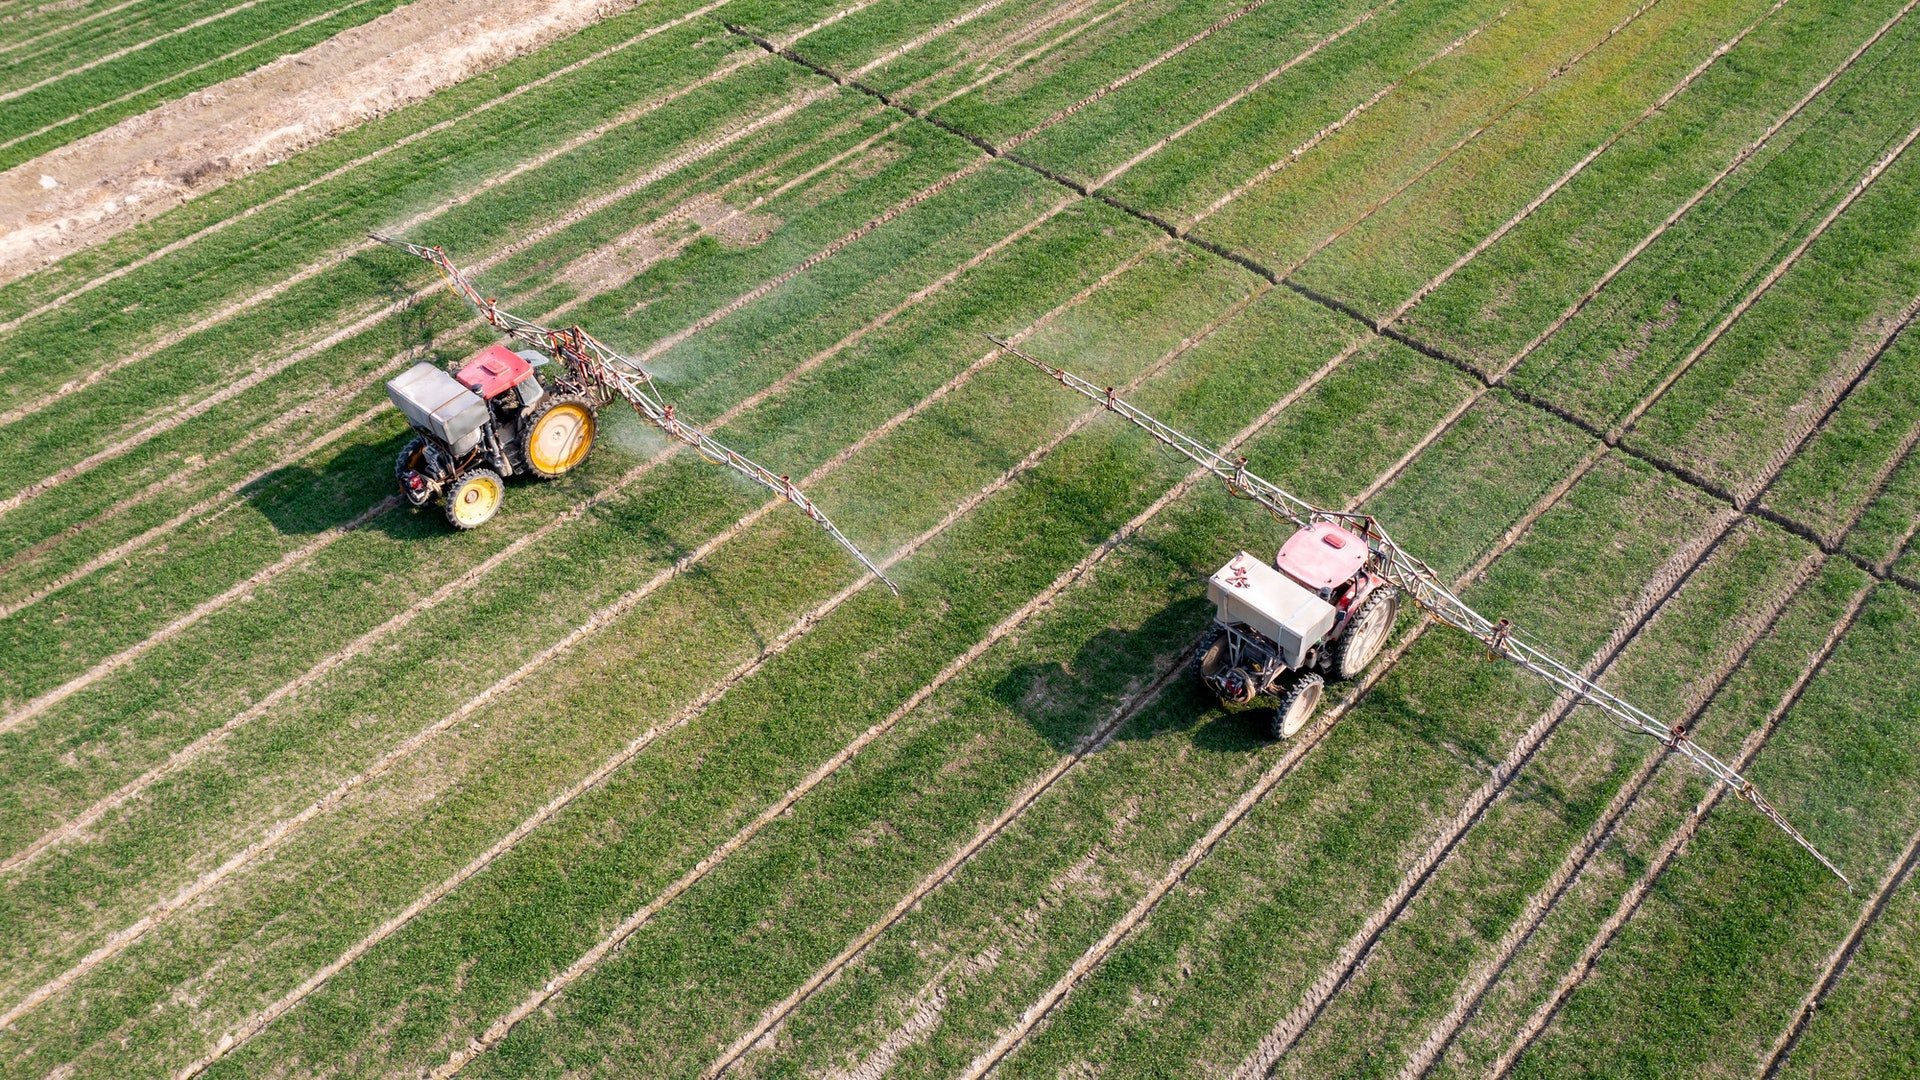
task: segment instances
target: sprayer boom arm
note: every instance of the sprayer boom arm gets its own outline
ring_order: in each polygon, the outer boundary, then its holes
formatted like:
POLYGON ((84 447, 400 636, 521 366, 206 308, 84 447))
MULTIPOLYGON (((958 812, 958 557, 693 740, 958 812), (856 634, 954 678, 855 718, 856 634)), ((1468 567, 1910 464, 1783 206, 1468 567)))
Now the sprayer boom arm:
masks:
POLYGON ((1361 536, 1369 547, 1371 569, 1397 586, 1437 621, 1461 630, 1481 641, 1492 654, 1557 685, 1577 705, 1593 705, 1626 732, 1651 737, 1730 789, 1775 824, 1850 888, 1849 879, 1760 794, 1754 784, 1731 766, 1691 740, 1682 726, 1666 724, 1603 688, 1529 642, 1508 621, 1492 622, 1465 604, 1428 565, 1407 553, 1371 515, 1321 509, 1248 472, 1244 458, 1233 461, 1118 398, 1111 388, 1101 388, 1069 372, 1050 365, 989 334, 994 344, 1148 432, 1151 436, 1218 476, 1235 496, 1252 500, 1298 528, 1319 521, 1332 522, 1361 536))
POLYGON ((508 336, 534 347, 551 350, 583 387, 599 392, 605 401, 615 395, 626 400, 643 419, 676 440, 697 450, 709 462, 729 468, 766 488, 804 512, 890 590, 897 593, 897 586, 786 476, 771 471, 722 444, 700 428, 676 417, 674 407, 661 402, 649 373, 640 364, 609 347, 578 326, 555 330, 502 311, 493 298, 485 297, 440 248, 418 245, 375 232, 368 236, 430 262, 446 277, 452 290, 476 308, 485 320, 508 336))

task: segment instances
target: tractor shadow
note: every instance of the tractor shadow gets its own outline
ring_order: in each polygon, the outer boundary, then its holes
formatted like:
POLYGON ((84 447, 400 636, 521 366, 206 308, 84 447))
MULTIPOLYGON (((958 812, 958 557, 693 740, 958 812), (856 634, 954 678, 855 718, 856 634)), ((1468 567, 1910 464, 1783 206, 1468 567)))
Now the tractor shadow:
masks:
MULTIPOLYGON (((393 477, 394 462, 411 433, 402 432, 378 442, 350 444, 321 465, 298 464, 271 470, 240 490, 240 496, 277 531, 286 536, 314 535, 350 522, 396 492, 393 477)), ((447 529, 421 526, 424 519, 432 526, 445 526, 434 507, 416 511, 403 505, 369 519, 361 528, 407 538, 447 529)))
POLYGON ((1199 594, 1160 610, 1133 629, 1103 628, 1086 638, 1071 661, 1020 664, 996 681, 991 693, 1001 705, 1025 719, 1057 752, 1071 753, 1120 714, 1124 714, 1112 740, 1143 740, 1186 731, 1201 750, 1244 754, 1264 744, 1270 709, 1256 706, 1227 711, 1190 675, 1190 650, 1212 618, 1212 606, 1199 594), (1142 698, 1141 690, 1173 664, 1179 668, 1161 689, 1142 698))

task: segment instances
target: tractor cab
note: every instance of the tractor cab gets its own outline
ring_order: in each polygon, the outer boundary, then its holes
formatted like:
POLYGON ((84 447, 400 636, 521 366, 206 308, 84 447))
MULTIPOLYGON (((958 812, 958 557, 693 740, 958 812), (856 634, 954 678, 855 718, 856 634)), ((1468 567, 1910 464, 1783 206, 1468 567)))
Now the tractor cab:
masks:
POLYGON ((563 377, 549 388, 536 370, 552 361, 533 350, 515 351, 494 343, 469 358, 450 374, 432 363, 420 362, 388 383, 389 395, 416 433, 399 454, 395 475, 401 493, 414 507, 441 500, 448 520, 458 529, 472 529, 490 520, 505 496, 504 478, 526 472, 542 479, 554 479, 580 464, 591 450, 597 426, 598 399, 571 387, 563 377))
POLYGON ((1289 536, 1270 565, 1243 550, 1210 578, 1208 592, 1217 614, 1198 650, 1196 664, 1203 683, 1225 704, 1245 705, 1262 696, 1279 698, 1273 719, 1274 736, 1289 737, 1303 727, 1322 700, 1326 678, 1351 678, 1364 669, 1385 644, 1398 609, 1398 592, 1366 567, 1370 554, 1364 539, 1332 522, 1316 521, 1289 536))

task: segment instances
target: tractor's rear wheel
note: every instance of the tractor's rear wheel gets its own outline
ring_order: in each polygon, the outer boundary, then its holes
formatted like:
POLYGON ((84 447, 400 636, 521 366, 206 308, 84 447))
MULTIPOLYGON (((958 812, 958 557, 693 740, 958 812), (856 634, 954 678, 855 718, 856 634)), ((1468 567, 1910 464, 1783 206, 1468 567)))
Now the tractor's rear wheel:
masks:
POLYGON ((1348 679, 1356 677, 1377 657, 1390 636, 1398 611, 1400 595, 1397 589, 1387 586, 1375 589, 1351 616, 1347 627, 1334 648, 1333 669, 1337 678, 1348 679))
POLYGON ((1290 738, 1305 726, 1317 710, 1324 695, 1324 680, 1319 674, 1307 673, 1297 677, 1281 700, 1274 713, 1272 727, 1273 736, 1277 739, 1290 738))
POLYGON ((453 483, 445 498, 445 513, 448 520, 455 528, 464 531, 482 526, 494 516, 503 500, 505 488, 502 478, 492 470, 481 468, 466 473, 453 483))
POLYGON ((592 400, 580 394, 550 394, 524 415, 519 425, 521 446, 529 471, 543 479, 555 479, 574 468, 586 458, 592 447, 597 429, 597 411, 592 400))
POLYGON ((395 479, 403 495, 410 494, 406 481, 408 472, 423 473, 426 466, 425 453, 427 442, 425 436, 414 436, 402 449, 397 456, 395 468, 395 479))
POLYGON ((1230 644, 1224 628, 1215 623, 1200 638, 1194 658, 1193 665, 1195 674, 1203 680, 1215 678, 1225 669, 1230 653, 1230 644))

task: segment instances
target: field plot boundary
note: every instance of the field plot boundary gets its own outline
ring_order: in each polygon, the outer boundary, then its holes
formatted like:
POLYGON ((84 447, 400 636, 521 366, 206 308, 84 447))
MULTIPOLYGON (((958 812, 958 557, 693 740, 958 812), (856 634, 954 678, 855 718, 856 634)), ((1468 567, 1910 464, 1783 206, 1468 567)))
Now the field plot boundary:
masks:
POLYGON ((0 55, 25 48, 49 37, 76 29, 88 23, 115 13, 145 1, 146 0, 121 0, 121 2, 65 24, 51 28, 41 33, 13 42, 0 44, 0 55))
POLYGON ((733 0, 711 0, 707 5, 690 11, 661 24, 641 30, 633 36, 543 74, 457 114, 406 135, 259 202, 168 243, 121 266, 103 272, 28 311, 0 323, 0 334, 10 333, 28 321, 58 309, 94 289, 133 272, 224 229, 266 211, 313 188, 354 171, 363 166, 513 100, 719 8, 733 0))
MULTIPOLYGON (((1653 886, 1723 797, 1723 787, 1715 785, 1679 827, 1671 834, 1648 864, 1648 870, 1633 883, 1570 970, 1563 975, 1545 1002, 1536 1010, 1492 1068, 1491 1075, 1504 1078, 1558 1014, 1568 995, 1583 981, 1607 946, 1638 910, 1653 886)), ((1853 595, 1845 611, 1821 647, 1766 719, 1747 737, 1732 764, 1738 771, 1747 769, 1767 743, 1778 726, 1821 670, 1864 608, 1877 583, 1871 581, 1853 595)))
MULTIPOLYGON (((1030 1006, 1017 1025, 1003 1034, 994 1046, 977 1058, 970 1070, 969 1075, 979 1075, 991 1067, 1013 1050, 1066 995, 1078 981, 1104 958, 1105 954, 1127 934, 1138 922, 1143 921, 1157 903, 1158 898, 1149 893, 1149 897, 1153 898, 1153 903, 1147 903, 1147 897, 1143 897, 1144 910, 1138 910, 1138 916, 1133 911, 1110 931, 1108 937, 1104 938, 1091 949, 1088 955, 1092 959, 1081 968, 1079 962, 1039 1001, 1030 1006), (1119 934, 1112 931, 1118 930, 1119 934)), ((1426 354, 1435 356, 1452 364, 1470 375, 1474 375, 1484 383, 1488 381, 1486 376, 1471 365, 1455 360, 1439 350, 1392 332, 1389 326, 1375 326, 1376 331, 1417 349, 1426 354)), ((1597 436, 1602 436, 1601 446, 1606 449, 1613 449, 1623 453, 1633 453, 1630 448, 1617 445, 1617 436, 1610 440, 1604 438, 1604 433, 1593 430, 1592 425, 1577 424, 1581 429, 1597 436)), ((1871 183, 1871 178, 1876 178, 1892 160, 1892 155, 1885 158, 1872 169, 1867 177, 1863 177, 1864 184, 1856 185, 1855 191, 1851 193, 1854 198, 1871 183)), ((1165 892, 1170 890, 1192 865, 1197 865, 1199 858, 1195 858, 1182 870, 1181 866, 1187 862, 1183 859, 1181 864, 1176 864, 1176 871, 1167 878, 1162 879, 1166 884, 1166 888, 1159 895, 1164 896, 1165 892)), ((1641 402, 1642 410, 1672 385, 1673 380, 1669 379, 1659 386, 1641 402)), ((1599 459, 1601 454, 1596 453, 1580 466, 1576 468, 1573 479, 1577 479, 1585 474, 1599 459)), ((1787 266, 1809 247, 1820 231, 1824 231, 1824 225, 1793 252, 1787 266)), ((1255 798, 1252 802, 1247 802, 1245 808, 1236 816, 1231 809, 1228 816, 1222 818, 1223 823, 1230 820, 1237 823, 1259 798, 1255 798)), ((1338 309, 1347 314, 1371 325, 1371 320, 1345 305, 1339 305, 1338 309)), ((1349 700, 1356 700, 1372 684, 1370 680, 1360 685, 1349 700)), ((1771 274, 1765 283, 1769 286, 1785 273, 1786 267, 1777 268, 1777 273, 1771 274)), ((1220 836, 1224 836, 1226 829, 1221 829, 1219 836, 1209 835, 1215 842, 1206 844, 1206 851, 1201 854, 1200 858, 1204 858, 1205 853, 1210 851, 1220 836)), ((1561 410, 1548 406, 1545 410, 1563 419, 1571 421, 1571 417, 1562 415, 1561 410)), ((1396 653, 1382 659, 1389 660, 1389 664, 1377 664, 1375 670, 1383 670, 1400 654, 1396 653)), ((1724 502, 1732 502, 1722 494, 1708 489, 1707 493, 1715 496, 1724 502)), ((1516 394, 1516 399, 1531 404, 1536 404, 1529 397, 1516 394)), ((1751 296, 1746 306, 1750 306, 1752 301, 1758 298, 1759 292, 1765 290, 1757 290, 1751 296)), ((1902 150, 1911 143, 1912 137, 1900 145, 1902 150)), ((1837 211, 1829 216, 1828 223, 1839 216, 1837 211)), ((1689 487, 1702 488, 1699 484, 1689 481, 1689 487)), ((1196 842, 1196 849, 1209 838, 1204 836, 1201 842, 1196 842)), ((1662 463, 1656 462, 1648 462, 1656 467, 1660 467, 1662 463)), ((1254 1072, 1265 1073, 1265 1068, 1258 1068, 1254 1072)), ((1264 790, 1257 783, 1255 788, 1261 790, 1263 796, 1264 790)), ((1915 129, 1915 135, 1920 137, 1920 129, 1915 129)), ((1724 55, 1724 52, 1716 52, 1715 56, 1724 55)), ((1247 1066, 1243 1064, 1242 1072, 1246 1072, 1247 1066)), ((1284 1034, 1285 1021, 1280 1031, 1284 1034)), ((1852 200, 1850 197, 1846 202, 1849 206, 1852 200)), ((1464 408, 1457 413, 1464 415, 1464 408)), ((1343 701, 1341 708, 1346 706, 1347 702, 1343 701)), ((1238 802, 1234 809, 1240 809, 1238 802)), ((1697 69, 1695 75, 1688 78, 1697 77, 1697 69)), ((1747 308, 1741 307, 1742 313, 1747 308)), ((1666 470, 1671 475, 1673 470, 1666 470)), ((1089 957, 1082 957, 1085 962, 1089 957)), ((1267 779, 1263 775, 1262 782, 1267 779)), ((1731 528, 1731 521, 1727 527, 1731 528)), ((1277 776, 1273 782, 1277 783, 1277 776)), ((1271 784, 1265 786, 1270 789, 1271 784)), ((1443 421, 1443 426, 1448 422, 1443 421)), ((1632 454, 1637 457, 1642 455, 1632 454)), ((1745 768, 1744 763, 1740 767, 1745 768)))
MULTIPOLYGON (((346 966, 517 845, 524 837, 609 776, 660 737, 689 723, 735 686, 753 674, 876 578, 869 572, 801 616, 753 656, 739 664, 664 723, 652 727, 567 790, 534 813, 492 847, 365 938, 280 1001, 244 1025, 237 1042, 220 1050, 222 1055, 253 1036, 346 966)), ((810 473, 801 483, 810 484, 832 473, 860 452, 970 381, 1001 353, 994 348, 931 393, 885 421, 810 473)), ((983 502, 1033 467, 1063 436, 1048 443, 959 504, 935 525, 879 561, 883 571, 911 556, 983 502)), ((777 499, 768 501, 616 603, 638 601, 783 504, 777 499)), ((1148 246, 1034 321, 1020 335, 1030 335, 1116 278, 1139 265, 1158 249, 1148 246)), ((674 896, 711 870, 725 854, 717 851, 698 864, 674 896)), ((855 740, 862 747, 880 735, 909 710, 902 709, 855 740)), ((790 792, 785 802, 789 805, 834 770, 822 768, 817 776, 790 792)), ((755 832, 780 815, 768 810, 749 827, 755 832)), ((843 762, 858 751, 852 744, 834 759, 843 762)))
POLYGON ((1851 928, 1823 964, 1819 976, 1770 1051, 1767 1062, 1761 1075, 1769 1080, 1780 1075, 1820 1007, 1849 968, 1866 935, 1877 922, 1899 887, 1912 881, 1916 867, 1920 862, 1920 833, 1916 833, 1893 863, 1851 928))
MULTIPOLYGON (((559 217, 557 227, 537 229, 524 243, 515 243, 471 265, 472 272, 480 272, 546 238, 560 227, 568 225, 638 190, 638 183, 630 183, 612 193, 586 201, 559 217)), ((22 600, 0 607, 1 619, 84 577, 163 533, 157 526, 136 541, 129 541, 105 555, 98 556, 84 567, 22 600)), ((343 436, 379 412, 381 408, 375 407, 348 420, 331 431, 297 449, 272 466, 257 471, 229 486, 227 495, 236 494, 277 467, 299 459, 343 436)), ((1008 66, 985 75, 943 99, 948 100, 981 87, 1065 42, 1094 22, 1090 22, 1075 28, 1013 60, 1008 66)), ((1016 46, 1090 6, 1088 2, 1065 4, 1061 10, 1004 40, 992 56, 1016 46)), ((411 352, 402 352, 385 365, 347 384, 338 392, 348 395, 364 390, 398 367, 411 352)), ((293 418, 293 413, 279 421, 251 432, 217 457, 223 457, 277 429, 277 425, 293 418)), ((142 501, 181 475, 177 473, 172 477, 157 482, 135 498, 142 501)), ((60 543, 85 530, 83 526, 67 534, 51 537, 42 544, 60 543)), ((903 120, 862 143, 861 147, 869 146, 880 137, 898 130, 903 120)), ((481 326, 478 319, 470 319, 452 332, 463 333, 481 326)), ((790 181, 773 193, 761 196, 755 201, 755 205, 795 186, 790 181)), ((730 210, 722 220, 704 227, 707 232, 739 214, 739 210, 730 210)), ((662 254, 662 259, 692 242, 691 236, 675 243, 673 250, 662 254)), ((757 118, 762 126, 786 114, 787 110, 781 108, 776 115, 757 118)), ((789 40, 798 40, 820 28, 818 24, 793 35, 789 40)), ((592 294, 586 294, 563 306, 562 311, 590 298, 592 294)), ((212 463, 218 458, 206 458, 189 468, 195 470, 212 463)), ((1130 0, 1123 0, 1122 4, 1101 16, 1111 15, 1130 0)), ((423 297, 434 290, 427 289, 415 295, 423 297)), ((812 176, 818 172, 817 167, 805 175, 812 176)), ((742 181, 728 184, 729 189, 742 181)), ((833 160, 843 160, 845 153, 833 160)), ((96 516, 88 525, 98 521, 96 516)), ((937 72, 930 79, 944 72, 937 72)))
MULTIPOLYGON (((1489 959, 1476 964, 1457 990, 1450 1011, 1430 1029, 1399 1074, 1404 1078, 1425 1075, 1439 1061, 1493 984, 1500 979, 1517 954, 1615 833, 1670 756, 1662 754, 1648 758, 1628 777, 1593 824, 1557 868, 1528 899, 1520 914, 1495 946, 1489 959)), ((1682 714, 1681 724, 1690 730, 1744 662, 1745 653, 1770 634, 1793 600, 1833 556, 1815 546, 1820 559, 1797 578, 1766 621, 1766 625, 1735 662, 1717 674, 1707 692, 1682 714)), ((1822 416, 1799 437, 1786 456, 1773 465, 1750 504, 1762 498, 1793 458, 1827 426, 1850 395, 1911 319, 1896 326, 1844 393, 1829 403, 1822 416)), ((1760 518, 1747 507, 1740 507, 1741 521, 1760 518)))

